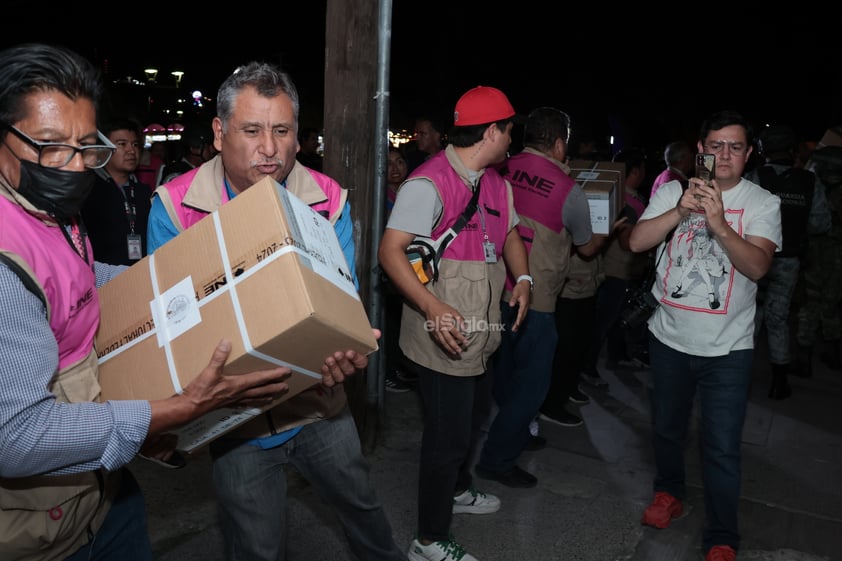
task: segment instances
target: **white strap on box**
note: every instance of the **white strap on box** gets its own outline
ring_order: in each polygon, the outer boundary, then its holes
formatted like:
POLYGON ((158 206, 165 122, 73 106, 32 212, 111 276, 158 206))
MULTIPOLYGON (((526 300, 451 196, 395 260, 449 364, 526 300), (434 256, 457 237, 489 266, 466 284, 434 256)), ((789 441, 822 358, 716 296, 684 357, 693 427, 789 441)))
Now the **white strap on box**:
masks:
MULTIPOLYGON (((232 305, 246 352, 255 357, 275 365, 289 368, 297 372, 321 380, 321 374, 281 360, 256 350, 250 342, 236 288, 236 283, 228 256, 218 213, 212 213, 225 276, 228 282, 200 301, 196 301, 192 278, 188 276, 162 294, 157 275, 155 254, 149 254, 148 262, 153 296, 150 306, 154 325, 150 330, 100 357, 98 362, 103 363, 130 349, 150 337, 156 336, 159 346, 163 348, 169 371, 171 382, 176 393, 182 393, 183 389, 180 383, 170 342, 201 321, 200 307, 229 292, 231 295, 232 305), (182 296, 184 305, 180 311, 181 316, 177 322, 168 321, 168 308, 172 308, 172 302, 182 296)), ((294 252, 309 262, 308 254, 293 245, 288 245, 271 254, 236 278, 242 280, 249 277, 287 253, 294 252)))
MULTIPOLYGON (((222 290, 230 288, 232 302, 239 329, 243 340, 246 352, 250 355, 281 367, 288 367, 295 371, 319 379, 323 378, 321 373, 313 372, 295 364, 289 363, 256 350, 251 343, 235 285, 233 273, 223 235, 221 220, 215 211, 212 215, 222 258, 223 266, 226 277, 229 281, 222 290)), ((269 258, 262 261, 259 265, 263 265, 278 258, 287 252, 295 251, 302 255, 307 255, 290 244, 272 254, 269 258)), ((249 273, 253 274, 260 268, 254 267, 249 273)), ((247 278, 247 274, 243 274, 241 278, 247 278)))

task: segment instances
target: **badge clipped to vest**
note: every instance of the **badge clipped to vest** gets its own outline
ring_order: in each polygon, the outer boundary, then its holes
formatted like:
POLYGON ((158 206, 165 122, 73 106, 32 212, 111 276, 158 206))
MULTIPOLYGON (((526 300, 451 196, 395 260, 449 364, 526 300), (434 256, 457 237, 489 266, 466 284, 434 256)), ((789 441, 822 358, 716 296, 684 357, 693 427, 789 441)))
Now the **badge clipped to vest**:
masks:
POLYGON ((496 247, 494 242, 488 241, 484 241, 483 245, 485 260, 486 263, 497 263, 496 247))

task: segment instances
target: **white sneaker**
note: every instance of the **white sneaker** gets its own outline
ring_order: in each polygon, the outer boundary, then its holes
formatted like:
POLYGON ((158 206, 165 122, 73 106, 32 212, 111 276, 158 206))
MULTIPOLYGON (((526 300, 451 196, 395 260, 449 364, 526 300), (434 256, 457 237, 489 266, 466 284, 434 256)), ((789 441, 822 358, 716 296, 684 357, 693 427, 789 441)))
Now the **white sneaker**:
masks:
POLYGON ((478 514, 484 514, 493 513, 499 510, 501 503, 498 497, 478 491, 472 488, 470 488, 453 499, 453 507, 452 512, 455 514, 461 513, 478 514))
POLYGON ((434 542, 428 545, 423 545, 416 538, 412 542, 408 554, 408 561, 479 561, 475 557, 465 552, 464 548, 453 540, 452 535, 448 541, 440 541, 434 542))
POLYGON ((529 431, 531 436, 535 437, 539 435, 540 427, 537 420, 537 416, 536 419, 535 417, 529 424, 529 431))

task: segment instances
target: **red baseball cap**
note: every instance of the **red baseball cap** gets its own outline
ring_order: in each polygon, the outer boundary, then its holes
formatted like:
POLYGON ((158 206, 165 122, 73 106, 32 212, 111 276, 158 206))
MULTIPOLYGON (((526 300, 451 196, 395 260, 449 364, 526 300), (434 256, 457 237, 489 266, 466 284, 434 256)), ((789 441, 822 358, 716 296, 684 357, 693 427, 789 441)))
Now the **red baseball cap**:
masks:
POLYGON ((498 89, 493 87, 478 86, 466 92, 457 102, 454 113, 454 126, 467 126, 491 123, 515 117, 516 113, 513 107, 504 93, 498 89))

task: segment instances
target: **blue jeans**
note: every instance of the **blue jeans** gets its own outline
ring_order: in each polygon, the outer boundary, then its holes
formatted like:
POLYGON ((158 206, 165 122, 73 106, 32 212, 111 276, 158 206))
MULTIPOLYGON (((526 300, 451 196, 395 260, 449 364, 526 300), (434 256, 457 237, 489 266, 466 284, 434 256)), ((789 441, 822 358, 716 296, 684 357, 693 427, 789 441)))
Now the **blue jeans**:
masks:
POLYGON ((529 423, 537 415, 547 393, 552 375, 552 364, 557 340, 554 313, 530 310, 517 332, 511 331, 511 326, 516 318, 518 307, 511 308, 507 302, 501 302, 502 320, 506 328, 502 335, 501 345, 493 357, 492 374, 492 393, 499 410, 492 422, 478 463, 486 470, 497 473, 504 473, 514 466, 529 438, 529 423))
POLYGON ((65 559, 65 561, 153 561, 152 550, 148 533, 145 500, 135 478, 128 469, 123 469, 121 486, 101 527, 90 542, 65 559))
POLYGON ((472 482, 471 467, 472 453, 490 413, 490 377, 487 373, 479 376, 453 376, 415 365, 415 369, 419 375, 419 390, 422 400, 424 424, 421 447, 418 490, 418 538, 439 541, 449 539, 452 517, 453 497, 471 487, 472 482))
POLYGON ((396 548, 390 525, 370 481, 368 464, 362 453, 358 433, 348 407, 335 417, 306 424, 295 437, 276 448, 266 449, 224 437, 211 444, 214 486, 221 508, 221 524, 225 545, 225 556, 228 561, 276 561, 285 559, 287 490, 284 466, 290 464, 317 490, 322 499, 331 505, 341 524, 355 558, 361 561, 398 560, 405 561, 407 555, 396 548))
POLYGON ((654 490, 666 492, 681 500, 686 497, 685 462, 686 441, 695 396, 698 389, 700 405, 700 446, 705 505, 705 525, 702 538, 702 548, 705 553, 714 545, 729 545, 736 550, 739 546, 738 513, 741 479, 741 436, 746 413, 754 350, 733 351, 727 355, 715 357, 693 356, 674 350, 650 335, 650 355, 653 384, 651 396, 654 453, 657 473, 654 482, 654 490))

